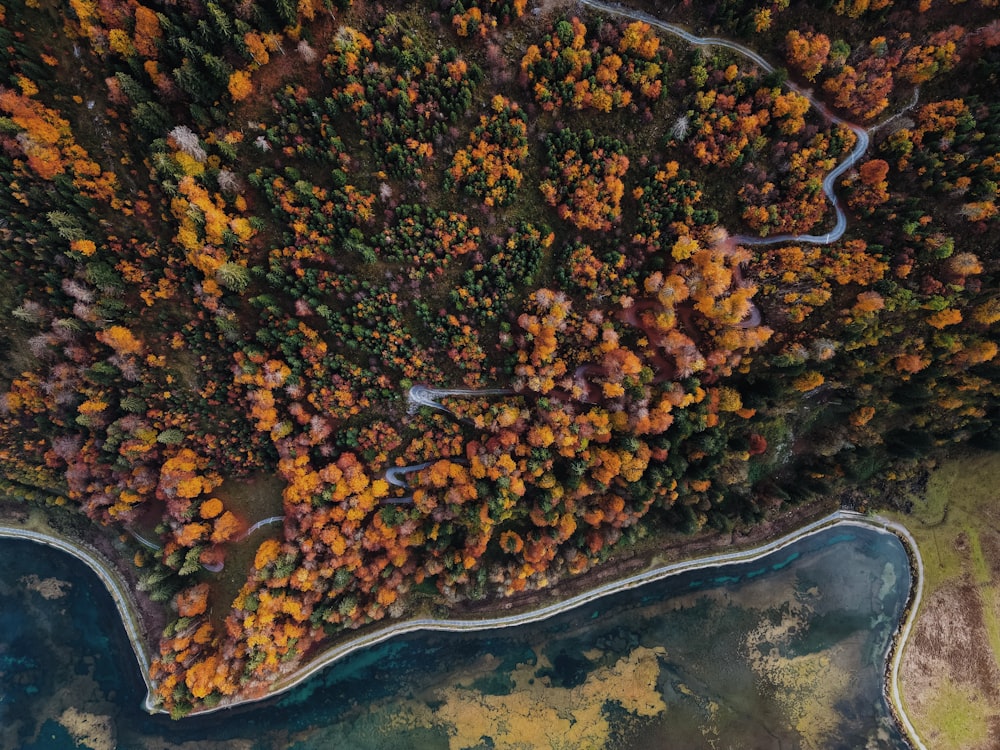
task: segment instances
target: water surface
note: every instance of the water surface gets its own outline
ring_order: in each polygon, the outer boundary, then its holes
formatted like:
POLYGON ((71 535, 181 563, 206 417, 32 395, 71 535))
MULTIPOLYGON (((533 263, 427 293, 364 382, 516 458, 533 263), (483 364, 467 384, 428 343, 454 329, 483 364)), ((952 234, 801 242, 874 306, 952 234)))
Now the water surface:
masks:
POLYGON ((325 748, 630 748, 905 748, 882 694, 885 652, 904 608, 911 578, 904 548, 894 536, 858 526, 837 525, 754 562, 687 573, 606 598, 539 623, 480 633, 409 634, 351 655, 285 695, 258 704, 178 722, 143 712, 144 685, 112 600, 89 569, 64 553, 28 542, 0 540, 0 747, 35 749, 81 746, 95 748, 325 748))

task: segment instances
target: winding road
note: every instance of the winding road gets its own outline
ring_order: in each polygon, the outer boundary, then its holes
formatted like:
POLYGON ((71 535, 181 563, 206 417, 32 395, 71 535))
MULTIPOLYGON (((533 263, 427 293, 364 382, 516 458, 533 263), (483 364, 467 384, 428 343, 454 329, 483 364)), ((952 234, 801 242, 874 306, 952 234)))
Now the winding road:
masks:
POLYGON ((456 416, 452 410, 440 403, 438 399, 451 396, 473 396, 471 397, 513 395, 515 391, 508 389, 449 389, 435 388, 419 384, 411 386, 407 393, 408 407, 408 413, 413 414, 422 406, 442 411, 456 416))
MULTIPOLYGON (((823 180, 822 187, 836 214, 836 223, 832 230, 823 235, 807 234, 798 235, 784 234, 761 238, 747 235, 736 235, 732 237, 735 242, 747 246, 762 246, 786 243, 832 244, 842 237, 847 227, 847 219, 834 192, 834 186, 837 179, 852 167, 867 150, 870 144, 870 132, 833 114, 824 103, 814 97, 812 93, 791 81, 786 81, 787 88, 804 97, 828 120, 834 124, 847 126, 856 135, 856 143, 844 161, 835 167, 823 180)), ((736 52, 748 59, 769 74, 776 69, 758 53, 738 43, 715 37, 700 37, 675 24, 665 22, 649 14, 598 0, 579 0, 580 5, 608 14, 646 23, 659 30, 699 47, 722 47, 736 52)))
MULTIPOLYGON (((891 707, 908 738, 918 750, 926 750, 904 710, 899 690, 898 677, 903 648, 917 614, 924 581, 924 567, 915 541, 905 527, 880 517, 871 518, 847 511, 840 511, 754 550, 716 555, 646 571, 621 581, 609 582, 576 596, 525 614, 471 621, 420 619, 399 623, 328 651, 317 660, 276 688, 271 694, 287 691, 317 671, 359 649, 376 644, 401 634, 427 630, 456 632, 509 627, 545 619, 612 593, 633 588, 680 572, 754 560, 835 524, 874 526, 901 539, 910 552, 913 561, 914 593, 905 618, 886 656, 890 676, 884 689, 891 707)), ((855 144, 845 159, 826 175, 821 186, 836 215, 834 227, 826 234, 784 234, 765 237, 734 235, 729 240, 747 246, 764 246, 785 243, 831 244, 841 239, 847 228, 847 218, 834 191, 835 182, 856 164, 870 146, 871 134, 915 106, 919 98, 919 89, 914 92, 913 100, 904 110, 868 130, 835 115, 809 91, 790 81, 786 81, 787 88, 804 97, 830 123, 847 127, 855 134, 855 144)), ((700 37, 675 24, 668 23, 646 13, 596 0, 579 0, 579 4, 604 13, 642 22, 699 47, 721 47, 735 51, 768 73, 776 69, 757 52, 735 42, 715 37, 700 37)), ((510 390, 437 389, 414 385, 407 394, 411 413, 422 406, 453 413, 436 400, 451 395, 509 395, 510 390)), ((753 327, 761 323, 760 311, 753 305, 742 327, 753 327)), ((386 479, 399 486, 406 486, 404 482, 390 480, 388 471, 386 479)), ((574 376, 586 375, 587 370, 578 369, 574 376)))
POLYGON ((285 521, 285 515, 281 515, 279 516, 274 516, 262 519, 256 522, 234 540, 236 542, 241 542, 245 540, 256 531, 264 526, 285 521))
MULTIPOLYGON (((236 537, 231 541, 234 543, 239 543, 244 541, 256 531, 265 526, 279 522, 283 522, 285 517, 283 516, 274 516, 257 521, 241 534, 236 537)), ((153 551, 161 551, 163 546, 144 537, 134 530, 129 530, 130 535, 135 539, 143 546, 153 551)), ((208 571, 215 573, 221 572, 224 568, 224 562, 205 564, 201 567, 208 571)))
MULTIPOLYGON (((526 613, 473 620, 455 620, 422 618, 399 622, 332 648, 279 683, 268 693, 269 697, 288 691, 324 668, 354 652, 406 633, 425 631, 467 632, 505 628, 543 620, 616 592, 631 589, 683 572, 755 560, 836 524, 872 526, 900 537, 913 558, 914 595, 889 655, 890 674, 886 690, 900 722, 917 748, 925 749, 902 707, 897 681, 902 650, 916 616, 924 580, 923 564, 916 543, 905 528, 885 519, 868 517, 840 510, 793 533, 754 549, 715 555, 651 569, 622 580, 606 582, 586 592, 526 613)), ((0 527, 0 537, 25 539, 57 548, 76 556, 96 572, 115 600, 149 690, 149 660, 134 600, 117 572, 105 561, 77 542, 13 527, 0 527)), ((870 146, 870 133, 885 125, 887 121, 869 131, 832 114, 812 93, 789 81, 786 87, 805 97, 829 122, 849 128, 857 138, 848 156, 827 175, 821 185, 837 216, 833 229, 825 234, 779 235, 764 238, 740 235, 731 238, 742 245, 761 246, 792 242, 828 245, 839 240, 847 229, 847 220, 833 189, 838 178, 853 167, 870 146)), ((720 47, 735 51, 769 73, 775 68, 758 53, 737 43, 716 37, 699 37, 674 24, 667 23, 651 15, 596 0, 579 0, 580 4, 598 11, 642 22, 698 47, 720 47)), ((407 391, 410 413, 424 406, 454 415, 439 399, 451 396, 503 396, 515 393, 509 389, 441 389, 416 384, 407 391)), ((402 475, 429 466, 431 462, 388 469, 384 479, 394 486, 409 487, 402 475)), ((258 521, 239 537, 241 541, 263 526, 285 520, 283 516, 274 516, 258 521)), ((759 313, 753 307, 746 326, 759 325, 759 313)), ((133 532, 139 543, 155 550, 158 546, 133 532)), ((147 708, 152 710, 151 698, 147 698, 147 708)))
MULTIPOLYGON (((417 464, 413 464, 399 467, 392 467, 386 470, 384 478, 391 485, 405 489, 410 489, 408 481, 402 477, 406 474, 422 470, 432 465, 435 461, 428 461, 417 464)), ((383 505, 395 505, 412 504, 414 500, 412 495, 405 495, 407 496, 392 498, 383 498, 379 501, 383 505)))
POLYGON ((392 467, 386 470, 384 478, 389 484, 406 489, 410 488, 408 482, 402 477, 406 474, 422 470, 432 465, 435 461, 429 461, 421 463, 398 467, 392 467))
MULTIPOLYGON (((827 106, 808 90, 787 79, 784 86, 802 96, 830 123, 847 127, 855 136, 855 144, 845 159, 827 174, 822 183, 822 190, 833 208, 836 218, 834 227, 825 234, 782 234, 765 237, 738 234, 730 236, 727 242, 748 246, 765 246, 787 243, 831 244, 841 239, 847 228, 847 219, 834 190, 837 180, 855 165, 869 148, 872 133, 885 126, 916 105, 919 99, 919 87, 915 90, 911 102, 901 111, 869 129, 854 124, 832 113, 827 106)), ((697 36, 678 25, 667 22, 647 13, 598 0, 578 0, 580 5, 607 14, 642 22, 697 47, 721 47, 738 53, 768 73, 776 71, 774 66, 758 53, 738 43, 723 38, 697 36)), ((455 396, 512 395, 514 391, 506 389, 441 389, 415 384, 408 391, 408 411, 411 415, 424 406, 458 416, 439 401, 442 397, 455 396)), ((740 328, 753 328, 763 323, 760 311, 752 302, 748 315, 740 324, 740 328)), ((578 367, 576 377, 581 372, 578 367)))

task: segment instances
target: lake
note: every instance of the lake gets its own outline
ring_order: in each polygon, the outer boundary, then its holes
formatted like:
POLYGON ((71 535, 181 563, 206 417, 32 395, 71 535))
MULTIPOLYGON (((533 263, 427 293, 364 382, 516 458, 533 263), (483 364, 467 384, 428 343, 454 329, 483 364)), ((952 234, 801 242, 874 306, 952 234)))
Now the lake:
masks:
POLYGON ((756 561, 685 573, 604 598, 542 622, 478 633, 421 633, 405 635, 348 656, 287 693, 264 702, 177 722, 143 712, 144 684, 112 600, 90 569, 64 553, 26 541, 0 540, 0 746, 44 750, 81 746, 95 748, 233 748, 258 749, 535 748, 894 748, 907 747, 882 694, 886 650, 903 612, 911 580, 906 550, 895 536, 867 527, 839 523, 756 561))

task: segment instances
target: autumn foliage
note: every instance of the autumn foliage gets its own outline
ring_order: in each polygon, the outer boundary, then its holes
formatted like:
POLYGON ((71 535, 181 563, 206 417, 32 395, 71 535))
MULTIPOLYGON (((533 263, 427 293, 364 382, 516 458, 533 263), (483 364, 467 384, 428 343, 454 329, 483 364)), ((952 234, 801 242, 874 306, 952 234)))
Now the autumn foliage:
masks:
POLYGON ((560 217, 581 229, 594 230, 608 230, 620 215, 620 203, 624 193, 622 178, 628 169, 629 161, 621 144, 613 139, 596 137, 588 131, 580 133, 564 130, 553 134, 547 144, 549 168, 559 176, 545 180, 539 186, 545 200, 549 205, 556 206, 560 217))
POLYGON ((526 119, 517 104, 497 95, 492 102, 492 115, 481 117, 479 126, 475 128, 470 136, 469 146, 456 152, 448 173, 450 180, 470 193, 478 197, 488 206, 500 206, 510 201, 523 179, 519 166, 528 153, 526 119))
POLYGON ((522 0, 468 0, 380 9, 365 3, 189 4, 73 0, 62 16, 28 4, 1 11, 0 168, 3 363, 0 367, 0 489, 45 511, 64 505, 98 523, 135 563, 139 599, 165 623, 150 671, 156 701, 174 715, 260 695, 340 634, 474 599, 486 608, 660 543, 659 533, 734 532, 791 506, 908 476, 922 456, 958 442, 998 445, 998 202, 1000 108, 995 104, 1000 48, 993 0, 803 4, 733 2, 676 4, 677 21, 746 43, 781 69, 771 72, 731 48, 692 46, 648 23, 597 12, 563 17, 555 6, 535 15, 522 0), (842 237, 823 181, 857 144, 845 119, 870 128, 870 146, 832 185, 847 222, 842 237), (409 386, 464 389, 431 408, 406 403, 409 386))
POLYGON ((521 61, 522 74, 531 86, 535 98, 545 111, 564 107, 579 110, 588 108, 603 112, 626 107, 642 99, 656 101, 662 92, 662 59, 659 53, 660 42, 648 24, 637 22, 629 24, 619 31, 612 32, 617 41, 615 48, 587 40, 588 30, 582 21, 575 17, 558 22, 541 46, 530 45, 521 61))

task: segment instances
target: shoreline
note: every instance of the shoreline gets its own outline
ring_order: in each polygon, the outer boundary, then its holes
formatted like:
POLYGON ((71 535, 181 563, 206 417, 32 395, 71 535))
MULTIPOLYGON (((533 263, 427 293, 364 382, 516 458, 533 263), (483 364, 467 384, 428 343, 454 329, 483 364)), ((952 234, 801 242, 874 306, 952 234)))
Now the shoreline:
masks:
MULTIPOLYGON (((654 566, 622 578, 603 583, 563 599, 511 615, 457 619, 418 618, 396 622, 327 648, 309 661, 275 682, 264 696, 236 700, 190 713, 199 716, 256 703, 282 695, 348 655, 405 634, 422 631, 459 632, 487 631, 541 621, 619 592, 634 589, 678 574, 756 561, 808 537, 840 525, 861 526, 896 536, 904 546, 911 563, 911 585, 903 615, 887 648, 883 692, 893 715, 910 745, 917 750, 926 750, 903 707, 898 678, 903 653, 910 633, 918 615, 924 583, 923 562, 913 537, 903 525, 880 516, 869 516, 852 511, 837 510, 768 542, 731 552, 705 555, 654 566)), ((115 602, 137 660, 148 693, 142 707, 149 713, 165 713, 152 704, 153 687, 149 678, 150 652, 140 636, 140 610, 117 570, 94 549, 52 533, 34 531, 0 523, 0 538, 20 539, 56 548, 81 560, 98 575, 115 602)))
POLYGON ((83 562, 101 581, 105 588, 112 597, 129 640, 147 690, 146 706, 153 691, 153 687, 150 677, 151 651, 141 635, 143 631, 141 609, 133 597, 125 580, 114 566, 97 550, 82 543, 59 535, 53 531, 40 532, 11 525, 7 522, 0 522, 0 539, 7 539, 32 542, 59 550, 83 562))
POLYGON ((899 680, 899 672, 910 634, 919 616, 919 610, 925 585, 925 574, 922 556, 915 539, 905 526, 893 520, 877 515, 872 518, 877 520, 887 532, 895 534, 903 544, 910 562, 911 580, 910 592, 899 624, 888 648, 884 689, 890 709, 909 743, 917 750, 928 750, 906 712, 903 703, 899 680))

